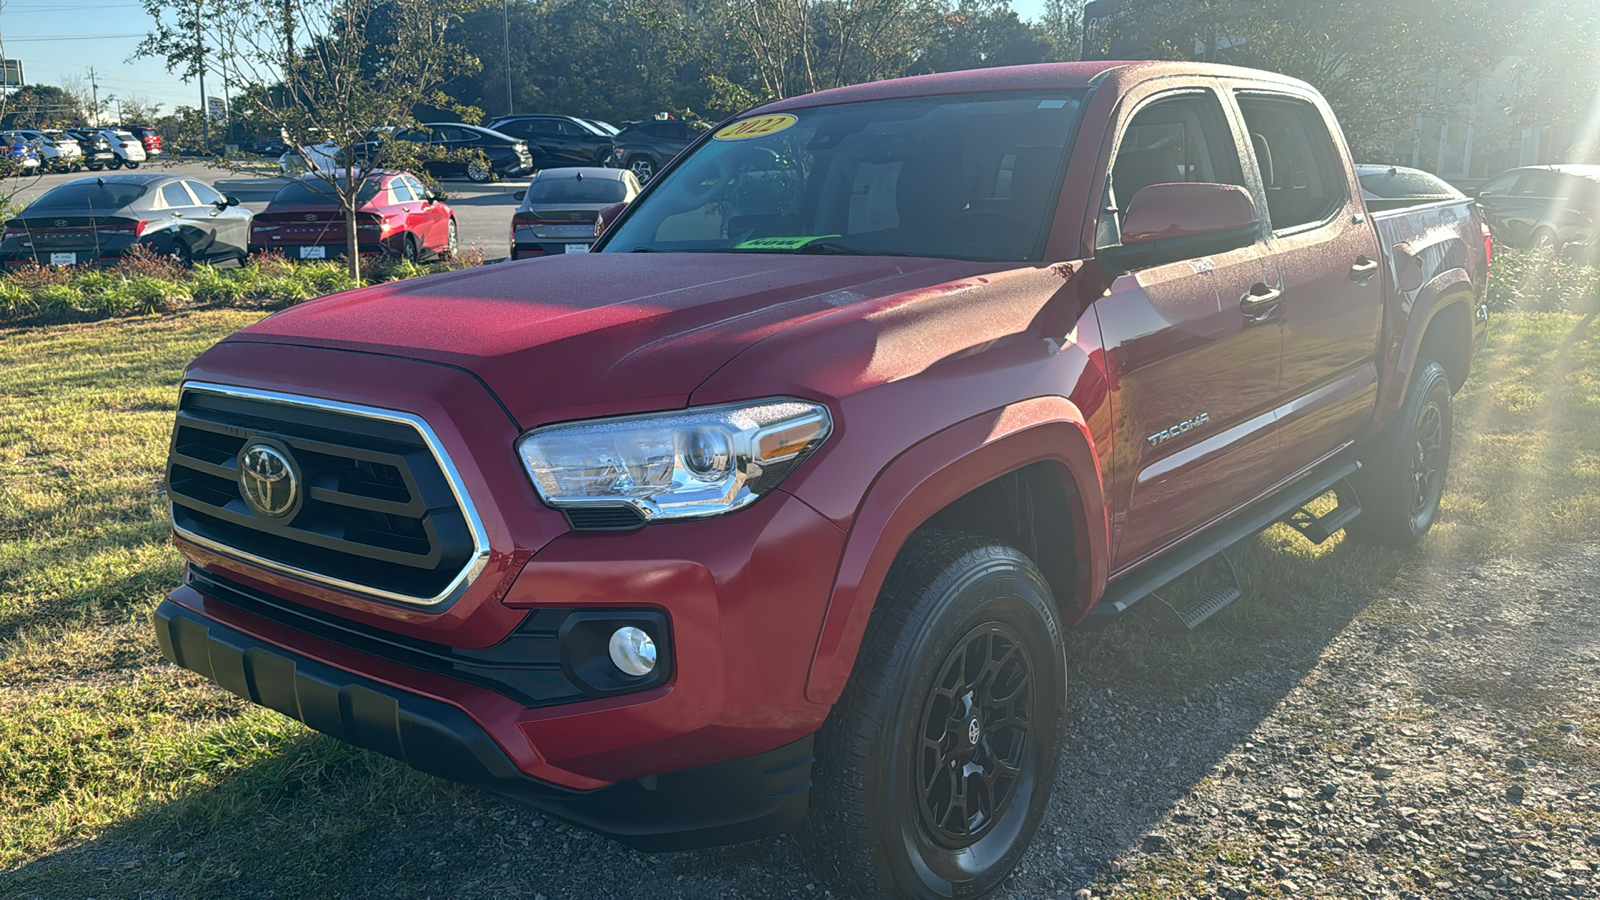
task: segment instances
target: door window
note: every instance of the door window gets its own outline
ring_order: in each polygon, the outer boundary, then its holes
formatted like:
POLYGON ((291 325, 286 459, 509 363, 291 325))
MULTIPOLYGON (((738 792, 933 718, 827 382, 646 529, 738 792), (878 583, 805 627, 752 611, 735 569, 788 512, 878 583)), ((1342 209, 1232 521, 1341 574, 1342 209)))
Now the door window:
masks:
POLYGON ((1286 96, 1241 93, 1238 99, 1266 193, 1269 218, 1275 232, 1293 229, 1328 220, 1343 207, 1348 195, 1347 177, 1322 113, 1310 102, 1286 96))
POLYGON ((410 190, 417 200, 421 200, 425 198, 426 190, 417 179, 409 175, 405 175, 400 179, 410 190))
POLYGON ((1510 195, 1514 196, 1546 199, 1560 196, 1562 192, 1562 178, 1558 172, 1534 170, 1526 173, 1510 195))
POLYGON ((200 204, 216 204, 225 202, 223 196, 210 187, 200 182, 185 182, 200 204))
POLYGON ((403 178, 395 178, 391 180, 389 187, 394 196, 396 203, 404 203, 413 202, 416 198, 413 194, 411 189, 403 178))
POLYGON ((174 182, 164 185, 160 190, 160 194, 163 204, 168 208, 183 208, 197 205, 181 182, 174 182))
POLYGON ((1498 176, 1484 184, 1480 190, 1480 196, 1509 194, 1522 173, 1518 171, 1513 171, 1498 176))
POLYGON ((1221 183, 1244 187, 1239 154, 1216 95, 1208 91, 1194 91, 1155 100, 1138 111, 1122 134, 1115 153, 1106 198, 1097 231, 1097 248, 1121 244, 1121 218, 1135 194, 1152 184, 1192 182, 1221 183))

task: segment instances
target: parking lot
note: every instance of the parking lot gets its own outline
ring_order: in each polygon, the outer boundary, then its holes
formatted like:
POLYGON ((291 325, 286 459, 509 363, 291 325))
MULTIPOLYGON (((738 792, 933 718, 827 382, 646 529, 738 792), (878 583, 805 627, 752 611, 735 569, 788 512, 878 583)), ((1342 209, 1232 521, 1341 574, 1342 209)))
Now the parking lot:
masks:
MULTIPOLYGON (((462 246, 481 250, 489 262, 504 260, 508 250, 510 219, 518 204, 512 194, 526 185, 526 177, 484 185, 453 179, 443 181, 449 204, 455 212, 462 246)), ((283 181, 279 178, 236 172, 202 163, 159 160, 142 165, 139 171, 165 171, 194 177, 215 185, 221 193, 238 197, 242 205, 256 212, 262 211, 283 181)), ((81 171, 73 174, 47 174, 19 179, 12 183, 20 190, 13 202, 20 208, 55 186, 77 179, 114 173, 81 171)))

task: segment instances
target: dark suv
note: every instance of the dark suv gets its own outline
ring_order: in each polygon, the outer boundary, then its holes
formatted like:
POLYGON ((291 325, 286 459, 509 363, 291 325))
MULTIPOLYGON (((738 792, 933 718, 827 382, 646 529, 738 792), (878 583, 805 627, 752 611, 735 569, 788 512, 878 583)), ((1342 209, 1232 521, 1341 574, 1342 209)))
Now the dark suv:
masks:
POLYGON ((1600 165, 1555 165, 1512 169, 1491 179, 1477 191, 1477 199, 1486 211, 1489 225, 1496 241, 1518 248, 1578 252, 1591 251, 1600 241, 1596 222, 1600 217, 1600 165))
POLYGON ((681 120, 653 120, 627 124, 613 140, 615 144, 612 157, 608 165, 631 170, 641 182, 647 181, 668 162, 695 140, 704 130, 681 120))
POLYGON ((612 155, 613 138, 593 125, 573 117, 557 115, 517 115, 498 118, 488 124, 491 129, 526 141, 532 153, 534 168, 550 168, 572 166, 605 166, 612 155))

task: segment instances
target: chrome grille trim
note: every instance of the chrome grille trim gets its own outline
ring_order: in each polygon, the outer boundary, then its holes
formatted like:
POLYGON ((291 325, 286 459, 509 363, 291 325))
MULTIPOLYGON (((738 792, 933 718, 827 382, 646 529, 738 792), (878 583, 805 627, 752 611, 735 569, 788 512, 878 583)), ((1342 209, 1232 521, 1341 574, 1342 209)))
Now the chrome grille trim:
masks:
MULTIPOLYGON (((256 555, 201 536, 173 524, 174 533, 183 540, 230 557, 273 571, 356 595, 433 609, 444 609, 462 596, 486 567, 491 552, 487 534, 477 510, 451 458, 428 423, 415 414, 299 395, 197 381, 187 381, 180 386, 178 408, 182 408, 184 395, 191 391, 332 412, 410 426, 419 434, 440 467, 472 535, 473 551, 466 565, 438 594, 428 597, 409 595, 362 585, 256 555)), ((172 502, 169 497, 169 519, 172 502)))

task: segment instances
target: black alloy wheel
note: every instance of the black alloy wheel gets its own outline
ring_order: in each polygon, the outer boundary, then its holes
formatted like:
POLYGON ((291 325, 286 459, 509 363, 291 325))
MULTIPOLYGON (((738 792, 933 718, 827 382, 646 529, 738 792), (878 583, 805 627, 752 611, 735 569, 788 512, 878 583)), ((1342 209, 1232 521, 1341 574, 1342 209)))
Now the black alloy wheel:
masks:
POLYGON ((1350 478, 1364 511, 1345 528, 1347 536, 1360 542, 1401 547, 1416 544, 1428 533, 1438 516, 1450 457, 1452 438, 1451 386, 1445 370, 1436 362, 1419 358, 1399 413, 1361 453, 1362 468, 1350 478))
POLYGON ((875 606, 849 684, 818 736, 816 780, 804 840, 816 866, 848 896, 911 898, 981 897, 999 887, 1023 856, 1049 802, 1064 724, 1065 663, 1061 617, 1042 574, 1027 556, 1007 544, 974 535, 931 531, 915 533, 899 554, 875 606))

